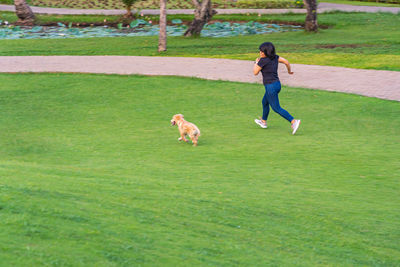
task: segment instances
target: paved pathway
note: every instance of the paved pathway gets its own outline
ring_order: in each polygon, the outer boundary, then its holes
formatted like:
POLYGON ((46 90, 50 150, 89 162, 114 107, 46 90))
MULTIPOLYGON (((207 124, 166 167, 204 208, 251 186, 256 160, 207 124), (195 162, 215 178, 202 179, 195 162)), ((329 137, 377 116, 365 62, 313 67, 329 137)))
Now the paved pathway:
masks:
MULTIPOLYGON (((122 74, 167 75, 195 77, 214 80, 220 80, 257 83, 261 83, 261 76, 255 76, 251 73, 254 62, 241 60, 171 57, 149 57, 127 56, 12 56, 0 56, 0 72, 68 72, 91 73, 122 74)), ((294 75, 288 75, 284 66, 280 66, 279 73, 283 84, 288 86, 351 93, 372 97, 400 101, 400 72, 392 71, 368 70, 323 66, 292 64, 294 75)))
MULTIPOLYGON (((196 77, 206 79, 261 83, 261 76, 255 77, 252 73, 253 62, 249 61, 221 59, 191 58, 156 57, 114 56, 23 56, 19 57, 0 57, 0 72, 72 72, 118 74, 170 75, 196 77), (157 69, 153 63, 157 59, 157 69)), ((388 71, 364 70, 335 67, 292 64, 294 75, 288 75, 284 68, 280 68, 280 76, 283 84, 289 86, 351 93, 378 98, 400 101, 400 72, 388 71)), ((390 12, 396 14, 400 12, 400 8, 385 7, 355 6, 320 3, 318 12, 326 12, 334 10, 339 10, 349 12, 390 12)), ((35 13, 61 14, 93 14, 116 15, 125 13, 125 10, 103 10, 47 8, 31 7, 35 13)), ((250 13, 270 14, 275 13, 305 13, 305 9, 218 9, 219 14, 250 13)), ((193 10, 168 10, 168 14, 193 14, 193 10)), ((14 11, 14 5, 0 5, 0 10, 14 11)), ((158 10, 141 10, 145 14, 158 14, 158 10)))
MULTIPOLYGON (((364 6, 356 6, 325 3, 320 3, 318 9, 318 13, 330 12, 336 10, 348 12, 388 12, 396 14, 400 13, 400 7, 386 7, 364 6)), ((124 14, 126 10, 113 10, 91 9, 75 9, 53 8, 31 7, 34 13, 47 14, 87 14, 117 15, 124 14)), ((251 13, 268 14, 297 13, 306 13, 306 9, 215 9, 220 14, 242 14, 251 13)), ((167 10, 168 14, 193 14, 193 9, 171 9, 167 10)), ((159 10, 144 9, 141 12, 146 15, 159 15, 159 10)), ((15 11, 15 7, 12 5, 0 5, 0 10, 7 11, 15 11)))

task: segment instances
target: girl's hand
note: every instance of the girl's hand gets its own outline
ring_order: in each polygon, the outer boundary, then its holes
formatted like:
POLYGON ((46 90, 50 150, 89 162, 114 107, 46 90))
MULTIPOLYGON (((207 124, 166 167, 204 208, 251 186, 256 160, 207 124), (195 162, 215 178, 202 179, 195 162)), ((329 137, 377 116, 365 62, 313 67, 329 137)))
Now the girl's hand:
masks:
POLYGON ((260 58, 258 58, 255 60, 255 64, 257 64, 259 62, 260 58))
POLYGON ((288 71, 288 73, 292 75, 293 74, 295 73, 291 71, 288 71))

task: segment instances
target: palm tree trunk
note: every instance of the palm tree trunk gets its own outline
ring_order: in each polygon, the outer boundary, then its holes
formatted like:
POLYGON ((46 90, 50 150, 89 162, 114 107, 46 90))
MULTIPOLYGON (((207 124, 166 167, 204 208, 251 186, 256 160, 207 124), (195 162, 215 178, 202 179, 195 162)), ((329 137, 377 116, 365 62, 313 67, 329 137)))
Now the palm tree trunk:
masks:
POLYGON ((317 0, 304 0, 305 5, 307 10, 307 13, 305 23, 305 30, 311 32, 316 32, 318 31, 317 16, 317 0))
POLYGON ((16 8, 16 14, 19 19, 16 24, 21 25, 33 25, 34 23, 35 16, 28 4, 27 4, 25 0, 14 0, 15 10, 16 8))
POLYGON ((159 52, 166 51, 167 49, 167 35, 166 31, 167 21, 167 16, 166 1, 168 0, 160 0, 160 12, 159 25, 160 29, 159 34, 159 41, 158 50, 159 52))

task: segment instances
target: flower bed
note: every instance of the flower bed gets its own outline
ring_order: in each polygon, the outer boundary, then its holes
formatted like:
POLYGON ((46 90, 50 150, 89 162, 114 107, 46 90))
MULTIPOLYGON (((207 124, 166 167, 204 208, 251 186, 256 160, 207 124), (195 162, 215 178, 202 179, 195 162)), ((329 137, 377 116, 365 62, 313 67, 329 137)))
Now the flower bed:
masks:
MULTIPOLYGON (((116 27, 101 26, 97 27, 86 27, 82 28, 72 27, 72 24, 66 25, 60 23, 54 27, 37 26, 33 27, 28 27, 10 26, 8 23, 0 21, 0 39, 44 39, 67 38, 110 37, 154 36, 159 34, 159 26, 152 24, 144 20, 138 19, 123 27, 121 23, 116 27)), ((204 37, 226 37, 242 35, 265 34, 279 32, 295 31, 300 30, 302 26, 275 24, 260 23, 251 21, 246 23, 214 22, 216 23, 206 24, 200 35, 204 37)), ((173 25, 167 26, 167 34, 170 36, 182 36, 188 27, 183 24, 181 20, 173 20, 173 25)))

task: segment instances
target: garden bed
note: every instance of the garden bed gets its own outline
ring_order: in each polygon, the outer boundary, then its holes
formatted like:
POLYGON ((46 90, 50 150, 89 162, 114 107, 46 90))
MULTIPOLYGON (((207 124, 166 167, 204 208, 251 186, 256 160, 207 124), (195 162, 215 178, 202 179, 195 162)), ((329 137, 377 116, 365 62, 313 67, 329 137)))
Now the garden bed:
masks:
MULTIPOLYGON (((60 8, 92 9, 124 9, 123 1, 119 0, 91 0, 87 1, 83 0, 27 0, 28 3, 33 6, 60 8)), ((298 0, 214 0, 212 3, 214 8, 222 9, 231 8, 298 8, 303 6, 303 2, 298 0)), ((191 9, 195 7, 191 1, 171 0, 167 2, 167 9, 191 9)), ((138 1, 133 6, 134 9, 159 9, 159 0, 147 0, 145 1, 138 1)), ((13 4, 13 0, 0 0, 0 3, 7 4, 13 4)))
MULTIPOLYGON (((148 21, 140 19, 137 19, 126 25, 119 23, 111 27, 107 25, 96 25, 93 23, 89 25, 85 23, 78 23, 74 25, 70 22, 68 25, 58 22, 55 26, 53 22, 46 26, 22 27, 4 24, 0 20, 0 39, 47 39, 70 38, 107 37, 122 37, 145 36, 155 36, 159 34, 159 28, 158 24, 152 24, 152 21, 148 21)), ((262 23, 252 21, 246 22, 223 22, 215 21, 209 24, 206 24, 201 33, 202 37, 226 37, 244 35, 264 34, 271 33, 293 31, 301 30, 301 26, 280 24, 262 23)), ((167 27, 167 34, 170 36, 182 36, 188 27, 182 20, 177 19, 171 21, 167 27)))

